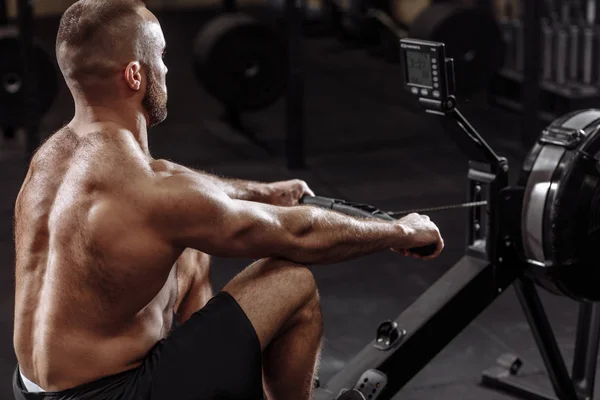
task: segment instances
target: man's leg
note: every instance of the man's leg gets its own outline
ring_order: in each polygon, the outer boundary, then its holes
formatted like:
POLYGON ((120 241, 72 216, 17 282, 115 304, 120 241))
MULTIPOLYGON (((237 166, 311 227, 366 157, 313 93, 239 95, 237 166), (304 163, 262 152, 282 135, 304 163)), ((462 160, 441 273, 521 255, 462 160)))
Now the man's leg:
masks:
POLYGON ((307 268, 284 260, 264 259, 249 266, 224 287, 223 291, 229 293, 239 304, 254 327, 259 339, 263 353, 263 368, 267 394, 270 400, 306 400, 312 397, 313 382, 316 371, 322 336, 322 320, 318 292, 313 275, 307 268))
POLYGON ((184 323, 197 311, 204 307, 213 295, 210 279, 210 256, 194 249, 186 249, 181 255, 177 261, 177 269, 178 290, 179 294, 175 307, 176 312, 180 323, 184 323))

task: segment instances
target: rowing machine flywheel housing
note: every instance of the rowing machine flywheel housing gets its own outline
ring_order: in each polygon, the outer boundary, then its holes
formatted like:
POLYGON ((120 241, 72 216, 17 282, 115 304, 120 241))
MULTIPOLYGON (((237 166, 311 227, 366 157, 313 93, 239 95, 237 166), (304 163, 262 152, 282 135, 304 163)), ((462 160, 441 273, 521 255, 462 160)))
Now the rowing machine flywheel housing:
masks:
POLYGON ((521 229, 524 256, 535 265, 530 272, 537 283, 553 293, 568 296, 579 301, 600 301, 600 184, 600 110, 588 109, 570 113, 552 122, 544 131, 526 159, 521 172, 519 185, 525 188, 521 219, 521 229))

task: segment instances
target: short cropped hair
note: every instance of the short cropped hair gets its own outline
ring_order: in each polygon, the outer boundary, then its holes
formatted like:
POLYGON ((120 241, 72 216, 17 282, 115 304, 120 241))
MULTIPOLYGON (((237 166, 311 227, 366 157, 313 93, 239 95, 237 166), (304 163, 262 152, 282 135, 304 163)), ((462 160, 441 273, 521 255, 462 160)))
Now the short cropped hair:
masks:
POLYGON ((62 15, 57 36, 56 47, 57 60, 62 72, 68 82, 84 85, 86 80, 105 77, 119 68, 123 62, 142 59, 147 45, 144 41, 142 25, 144 21, 138 12, 140 8, 145 6, 141 0, 78 0, 62 15))

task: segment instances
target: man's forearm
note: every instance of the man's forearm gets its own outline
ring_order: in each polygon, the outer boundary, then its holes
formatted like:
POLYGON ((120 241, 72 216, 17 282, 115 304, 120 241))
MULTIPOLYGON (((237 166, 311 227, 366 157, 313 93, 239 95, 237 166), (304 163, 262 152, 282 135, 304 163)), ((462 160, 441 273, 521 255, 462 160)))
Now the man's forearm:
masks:
POLYGON ((295 207, 282 222, 286 228, 292 235, 292 245, 288 248, 284 246, 278 256, 294 262, 308 264, 328 264, 340 262, 392 248, 400 248, 407 243, 407 232, 399 223, 389 222, 376 219, 359 219, 334 212, 310 207, 295 207))
POLYGON ((265 183, 235 179, 225 178, 221 177, 201 171, 195 170, 194 171, 203 175, 210 180, 227 194, 231 199, 259 202, 265 202, 268 198, 269 192, 265 183))

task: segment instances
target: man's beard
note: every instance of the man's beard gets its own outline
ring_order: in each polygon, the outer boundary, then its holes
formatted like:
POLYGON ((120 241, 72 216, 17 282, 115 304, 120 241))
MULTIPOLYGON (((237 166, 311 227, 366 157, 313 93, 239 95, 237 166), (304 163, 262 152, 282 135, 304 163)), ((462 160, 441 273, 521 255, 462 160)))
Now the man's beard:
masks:
POLYGON ((144 99, 142 101, 142 105, 148 114, 149 116, 149 120, 148 127, 152 127, 159 124, 165 120, 167 116, 167 95, 163 92, 156 76, 151 69, 148 72, 148 80, 146 92, 144 99))

